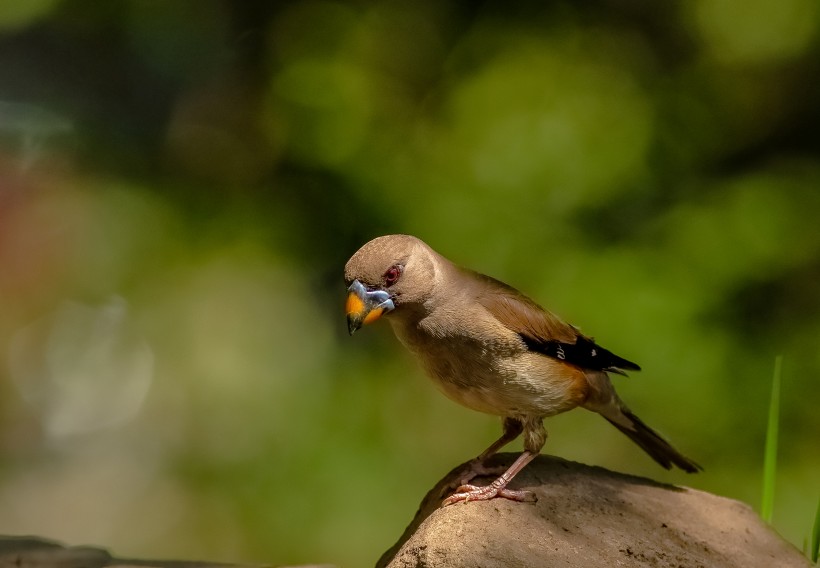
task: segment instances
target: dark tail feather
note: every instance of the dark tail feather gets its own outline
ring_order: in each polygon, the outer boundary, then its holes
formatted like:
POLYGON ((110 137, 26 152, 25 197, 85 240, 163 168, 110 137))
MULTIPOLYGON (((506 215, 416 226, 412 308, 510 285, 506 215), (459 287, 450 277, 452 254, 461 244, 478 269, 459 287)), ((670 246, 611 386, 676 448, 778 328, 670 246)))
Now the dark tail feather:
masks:
POLYGON ((649 427, 635 415, 623 407, 622 412, 632 423, 634 428, 630 428, 617 423, 610 419, 605 417, 613 425, 626 435, 664 468, 671 469, 673 465, 689 473, 694 473, 702 470, 701 466, 681 454, 656 432, 649 427))

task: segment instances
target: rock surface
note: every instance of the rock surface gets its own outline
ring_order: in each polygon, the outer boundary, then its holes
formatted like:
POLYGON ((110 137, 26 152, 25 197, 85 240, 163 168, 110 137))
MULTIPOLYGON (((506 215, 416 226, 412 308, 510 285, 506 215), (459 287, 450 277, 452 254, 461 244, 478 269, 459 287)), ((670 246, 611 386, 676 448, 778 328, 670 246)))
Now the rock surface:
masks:
MULTIPOLYGON (((378 560, 377 568, 468 567, 568 567, 611 566, 708 568, 731 567, 745 568, 810 567, 808 560, 769 527, 745 504, 692 489, 677 487, 546 456, 539 456, 518 475, 510 486, 535 491, 538 503, 519 503, 501 499, 456 504, 445 508, 439 508, 446 487, 457 477, 461 467, 455 469, 429 492, 402 538, 378 560)), ((496 463, 509 465, 516 456, 512 454, 496 455, 496 463)), ((478 484, 488 483, 491 479, 478 479, 478 484)))

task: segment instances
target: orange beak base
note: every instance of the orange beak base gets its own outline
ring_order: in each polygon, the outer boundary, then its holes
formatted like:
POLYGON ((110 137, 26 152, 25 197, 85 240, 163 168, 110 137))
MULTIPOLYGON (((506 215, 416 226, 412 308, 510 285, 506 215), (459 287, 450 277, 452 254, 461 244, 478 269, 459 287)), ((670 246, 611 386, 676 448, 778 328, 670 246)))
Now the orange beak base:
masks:
POLYGON ((351 335, 363 325, 372 323, 388 312, 394 309, 394 304, 388 293, 383 290, 368 290, 359 280, 354 280, 348 289, 348 294, 345 307, 349 331, 351 335))

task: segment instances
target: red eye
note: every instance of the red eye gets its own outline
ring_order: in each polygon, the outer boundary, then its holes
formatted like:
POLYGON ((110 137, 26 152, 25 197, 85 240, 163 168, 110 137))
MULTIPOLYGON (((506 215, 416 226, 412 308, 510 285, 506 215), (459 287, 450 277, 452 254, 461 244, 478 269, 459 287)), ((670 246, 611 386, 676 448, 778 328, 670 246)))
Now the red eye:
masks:
POLYGON ((398 265, 394 265, 387 270, 384 275, 384 280, 386 285, 389 286, 393 285, 399 278, 401 274, 401 267, 398 265))

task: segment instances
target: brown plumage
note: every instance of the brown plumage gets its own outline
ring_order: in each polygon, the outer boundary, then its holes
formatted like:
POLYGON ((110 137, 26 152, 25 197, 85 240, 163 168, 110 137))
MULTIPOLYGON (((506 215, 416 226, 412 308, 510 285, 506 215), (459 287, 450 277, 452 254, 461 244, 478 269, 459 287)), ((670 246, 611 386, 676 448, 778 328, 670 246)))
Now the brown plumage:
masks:
POLYGON ((489 277, 452 264, 419 239, 406 235, 387 235, 370 241, 354 254, 345 266, 345 280, 349 288, 347 308, 350 332, 385 315, 399 340, 417 357, 426 372, 445 395, 466 407, 503 417, 504 434, 472 463, 472 470, 463 477, 464 484, 444 504, 500 496, 518 500, 532 499, 530 493, 506 489, 512 477, 540 452, 546 440, 543 419, 580 406, 599 413, 667 469, 676 466, 690 473, 701 469, 635 416, 617 396, 608 374, 640 369, 637 365, 606 350, 585 335, 510 286, 489 277), (480 488, 465 483, 484 470, 482 462, 523 432, 525 450, 519 459, 490 486, 480 488))

